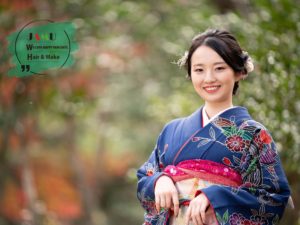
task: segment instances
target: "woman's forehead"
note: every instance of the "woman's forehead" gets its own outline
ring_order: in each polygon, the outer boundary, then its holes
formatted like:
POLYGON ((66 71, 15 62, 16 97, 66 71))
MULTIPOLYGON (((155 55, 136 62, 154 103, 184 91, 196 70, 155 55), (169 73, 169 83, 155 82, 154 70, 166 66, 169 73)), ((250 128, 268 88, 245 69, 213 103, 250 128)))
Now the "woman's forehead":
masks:
POLYGON ((224 61, 220 55, 215 51, 211 48, 207 46, 199 46, 195 51, 192 56, 191 61, 193 65, 196 64, 209 64, 224 63, 224 61))

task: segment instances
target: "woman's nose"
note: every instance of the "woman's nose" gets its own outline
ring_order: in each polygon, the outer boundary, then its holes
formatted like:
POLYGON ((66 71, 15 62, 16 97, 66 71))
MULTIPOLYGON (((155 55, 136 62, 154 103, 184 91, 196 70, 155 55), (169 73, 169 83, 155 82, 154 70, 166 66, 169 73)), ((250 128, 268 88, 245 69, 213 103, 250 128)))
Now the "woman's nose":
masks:
POLYGON ((205 78, 204 81, 208 83, 211 83, 216 81, 216 79, 214 75, 213 71, 209 70, 207 70, 205 74, 205 78))

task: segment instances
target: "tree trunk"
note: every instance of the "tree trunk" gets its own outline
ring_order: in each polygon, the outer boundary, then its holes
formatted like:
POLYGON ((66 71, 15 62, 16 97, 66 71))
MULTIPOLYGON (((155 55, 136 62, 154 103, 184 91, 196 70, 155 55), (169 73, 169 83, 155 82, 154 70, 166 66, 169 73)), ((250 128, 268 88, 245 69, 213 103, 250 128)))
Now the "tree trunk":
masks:
POLYGON ((95 204, 94 201, 94 194, 91 189, 88 185, 86 180, 85 177, 84 168, 80 159, 80 157, 78 153, 76 145, 74 144, 76 140, 76 127, 75 123, 74 118, 73 116, 69 116, 67 119, 67 135, 66 133, 67 141, 67 148, 69 152, 71 160, 71 165, 73 169, 75 176, 76 184, 79 190, 83 204, 84 211, 86 219, 87 219, 86 224, 92 225, 96 225, 96 223, 93 218, 93 214, 96 210, 95 204))
POLYGON ((36 207, 35 206, 37 201, 37 197, 35 185, 34 178, 30 164, 30 155, 27 143, 25 132, 23 127, 21 123, 19 121, 18 132, 21 142, 22 149, 20 149, 21 167, 22 168, 21 173, 21 180, 22 188, 25 194, 27 206, 27 209, 29 213, 31 221, 25 221, 30 224, 35 225, 41 225, 42 223, 38 219, 38 215, 36 211, 36 207))

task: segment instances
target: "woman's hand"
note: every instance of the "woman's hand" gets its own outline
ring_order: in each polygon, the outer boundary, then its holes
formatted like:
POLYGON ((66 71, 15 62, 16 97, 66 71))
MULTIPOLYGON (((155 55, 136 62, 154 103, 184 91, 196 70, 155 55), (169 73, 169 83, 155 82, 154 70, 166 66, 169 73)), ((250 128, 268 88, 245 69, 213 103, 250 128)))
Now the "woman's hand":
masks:
POLYGON ((186 225, 189 225, 189 222, 192 221, 193 223, 193 225, 204 225, 207 218, 205 218, 206 214, 205 216, 207 210, 210 205, 209 201, 206 196, 202 193, 201 193, 191 201, 187 210, 186 217, 186 225))
POLYGON ((161 178, 160 176, 156 182, 155 189, 155 198, 156 208, 157 212, 160 212, 160 208, 173 209, 174 211, 174 216, 178 217, 177 216, 179 212, 179 204, 178 193, 176 188, 171 178, 165 175, 161 176, 161 178))

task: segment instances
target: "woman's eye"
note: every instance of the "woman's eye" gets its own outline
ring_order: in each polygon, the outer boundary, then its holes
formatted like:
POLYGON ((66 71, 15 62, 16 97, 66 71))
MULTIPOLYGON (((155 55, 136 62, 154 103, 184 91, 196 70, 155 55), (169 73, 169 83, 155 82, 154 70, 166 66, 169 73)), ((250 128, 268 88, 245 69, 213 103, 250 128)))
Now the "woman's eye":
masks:
POLYGON ((225 69, 225 67, 217 67, 216 69, 217 71, 221 71, 225 69))
POLYGON ((204 69, 198 68, 193 71, 198 72, 202 72, 203 70, 204 69))

